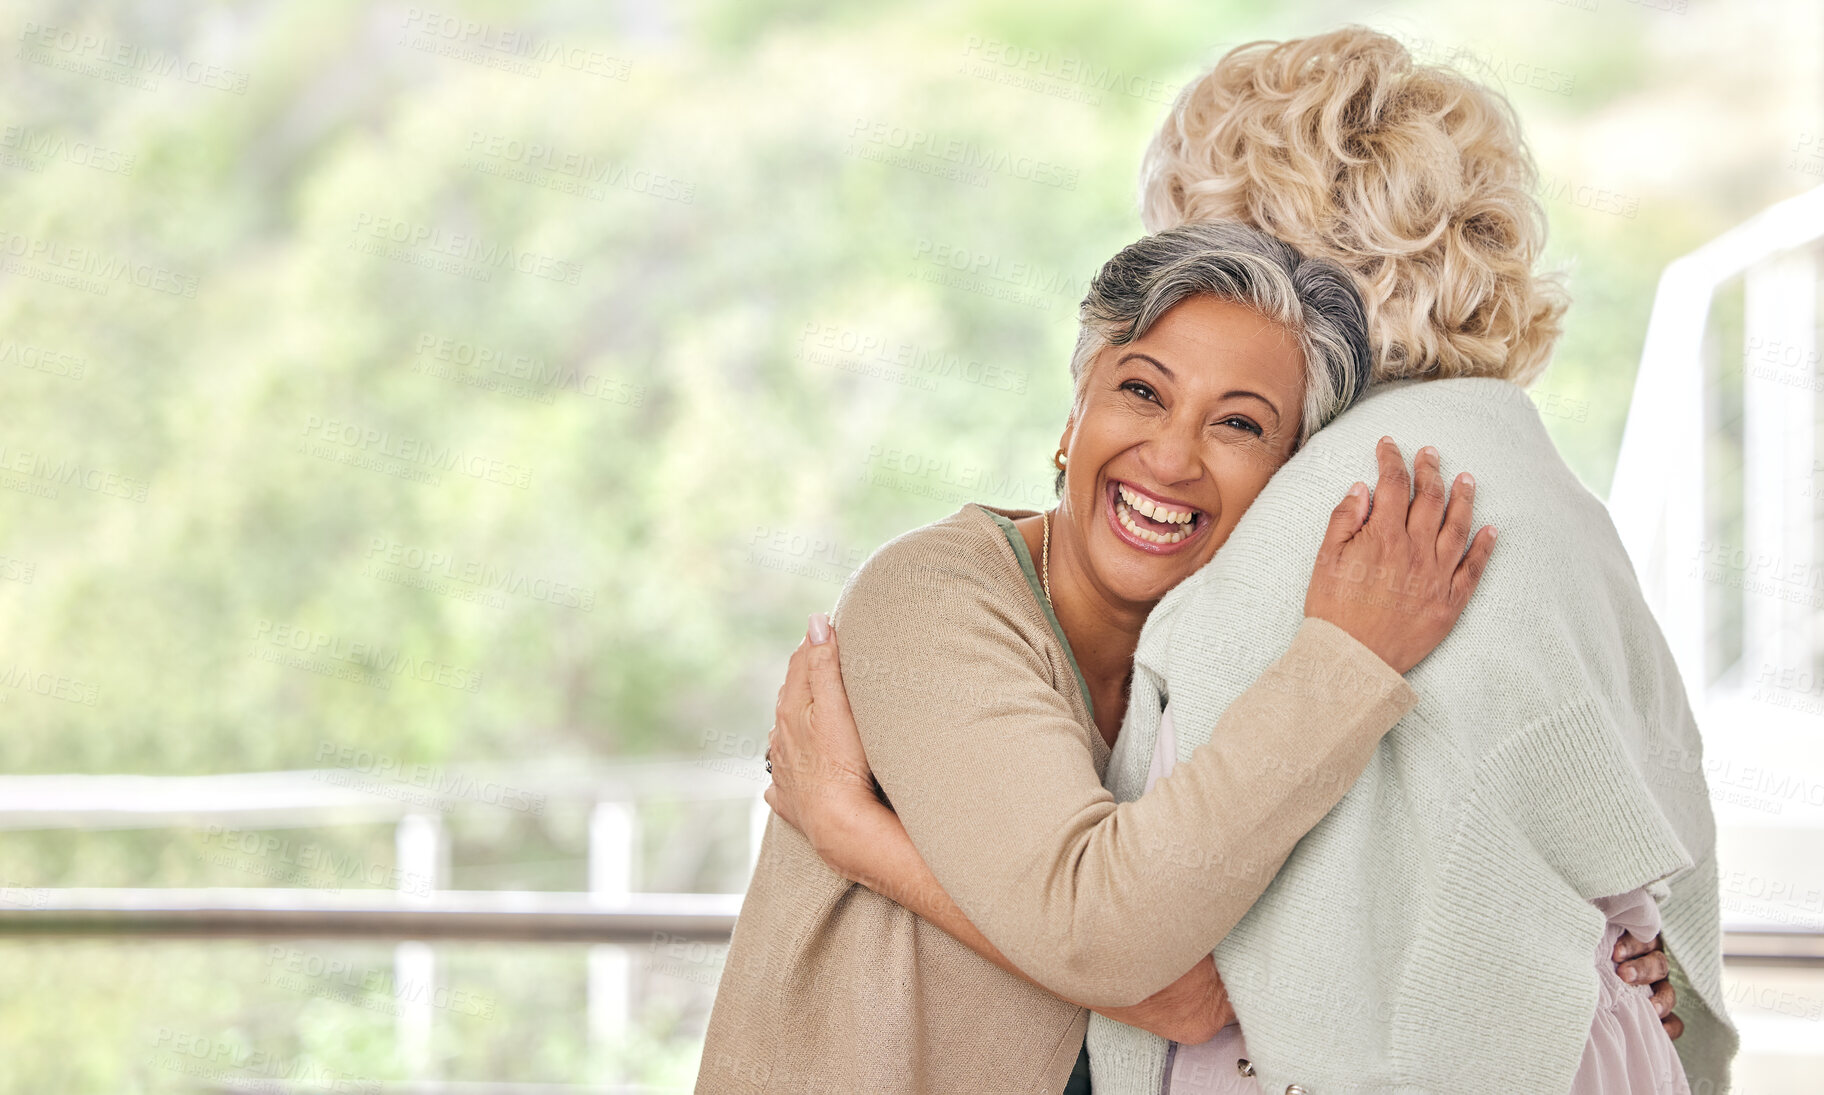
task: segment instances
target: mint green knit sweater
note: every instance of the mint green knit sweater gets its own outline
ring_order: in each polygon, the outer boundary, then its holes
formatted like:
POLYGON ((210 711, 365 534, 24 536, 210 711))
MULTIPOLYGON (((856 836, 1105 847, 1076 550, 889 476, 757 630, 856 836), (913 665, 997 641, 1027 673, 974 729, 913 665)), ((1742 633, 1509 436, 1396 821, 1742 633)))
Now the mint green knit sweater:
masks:
MULTIPOLYGON (((1666 881, 1660 908, 1686 1032, 1677 1045, 1695 1095, 1721 1095, 1737 1040, 1723 1010, 1714 824, 1697 757, 1702 746, 1682 684, 1606 511, 1562 462, 1523 391, 1501 380, 1466 379, 1385 385, 1321 431, 1271 481, 1212 562, 1160 602, 1140 637, 1129 711, 1106 777, 1118 801, 1142 794, 1164 702, 1171 701, 1181 761, 1206 740, 1219 715, 1261 672, 1298 628, 1311 566, 1329 514, 1353 481, 1375 482, 1374 442, 1390 434, 1409 458, 1424 443, 1441 449, 1446 477, 1467 469, 1478 478, 1476 524, 1497 524, 1501 538, 1478 591, 1447 640, 1406 677, 1421 696, 1338 806, 1301 841, 1263 897, 1215 951, 1264 1092, 1299 1084, 1312 1094, 1567 1092, 1588 1035, 1599 989, 1590 960, 1605 922, 1588 900, 1666 881)), ((1157 1095, 1168 1043, 1096 1015, 1088 1039, 1096 1095, 1157 1095)))

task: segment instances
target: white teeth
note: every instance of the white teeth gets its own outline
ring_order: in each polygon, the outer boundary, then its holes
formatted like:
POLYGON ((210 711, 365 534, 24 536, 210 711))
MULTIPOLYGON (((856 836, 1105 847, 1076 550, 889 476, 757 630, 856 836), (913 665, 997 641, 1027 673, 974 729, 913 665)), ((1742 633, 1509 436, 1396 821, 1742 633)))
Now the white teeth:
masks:
POLYGON ((1194 511, 1177 511, 1163 504, 1158 503, 1122 484, 1117 484, 1120 497, 1124 500, 1128 507, 1154 520, 1168 523, 1187 524, 1191 521, 1194 511))
POLYGON ((1136 537, 1147 541, 1163 545, 1173 544, 1182 541, 1188 534, 1188 530, 1177 531, 1167 536, 1140 527, 1133 521, 1128 507, 1124 501, 1116 505, 1117 516, 1123 527, 1136 537))

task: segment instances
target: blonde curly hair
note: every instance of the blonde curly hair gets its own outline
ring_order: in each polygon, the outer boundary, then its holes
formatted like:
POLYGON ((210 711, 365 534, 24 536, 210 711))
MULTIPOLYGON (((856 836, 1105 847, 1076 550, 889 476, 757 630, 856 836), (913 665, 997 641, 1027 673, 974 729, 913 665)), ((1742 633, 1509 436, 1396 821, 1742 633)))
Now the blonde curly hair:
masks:
POLYGON ((1329 258, 1354 273, 1368 310, 1376 380, 1486 376, 1527 384, 1546 367, 1570 301, 1560 274, 1534 272, 1546 242, 1545 214, 1535 196, 1537 172, 1520 134, 1517 116, 1504 96, 1445 66, 1417 64, 1399 40, 1359 26, 1307 38, 1241 45, 1184 88, 1144 157, 1141 180, 1142 219, 1148 233, 1195 221, 1240 219, 1315 257, 1329 258))

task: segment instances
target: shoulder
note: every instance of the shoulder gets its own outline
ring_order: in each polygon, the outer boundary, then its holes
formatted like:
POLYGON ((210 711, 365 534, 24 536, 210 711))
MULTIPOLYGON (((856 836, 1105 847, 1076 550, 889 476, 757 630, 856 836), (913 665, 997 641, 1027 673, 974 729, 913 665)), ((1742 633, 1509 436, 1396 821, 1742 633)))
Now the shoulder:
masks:
POLYGON ((994 513, 971 504, 948 517, 907 532, 877 549, 849 579, 839 597, 833 620, 842 639, 845 675, 852 657, 953 663, 983 652, 983 647, 1042 646, 1042 630, 1048 627, 1030 591, 1019 561, 994 513))
POLYGON ((1002 528, 991 511, 971 504, 944 519, 909 531, 889 541, 871 554, 847 581, 838 604, 862 599, 911 604, 927 598, 943 598, 984 591, 1020 592, 1025 578, 1002 528))
POLYGON ((1574 550, 1579 555, 1606 549, 1614 538, 1606 507, 1564 462, 1529 392, 1509 382, 1488 377, 1396 382, 1378 388, 1317 433, 1280 469, 1256 503, 1256 509, 1294 511, 1301 522, 1294 531, 1313 546, 1321 539, 1322 528, 1311 528, 1311 518, 1328 514, 1357 480, 1375 486, 1378 476, 1376 445, 1383 436, 1393 437, 1410 468, 1418 448, 1429 445, 1440 450, 1446 480, 1465 470, 1476 476, 1476 524, 1495 523, 1501 528, 1504 556, 1574 550))
POLYGON ((1283 469, 1286 478, 1344 488, 1358 479, 1373 485, 1377 471, 1376 446, 1381 437, 1390 435, 1401 448, 1409 466, 1418 447, 1435 445, 1444 456, 1447 472, 1451 465, 1475 464, 1479 480, 1513 465, 1535 466, 1543 459, 1552 464, 1561 463, 1527 391, 1505 381, 1486 378, 1454 379, 1398 382, 1378 386, 1332 422, 1317 432, 1283 469))

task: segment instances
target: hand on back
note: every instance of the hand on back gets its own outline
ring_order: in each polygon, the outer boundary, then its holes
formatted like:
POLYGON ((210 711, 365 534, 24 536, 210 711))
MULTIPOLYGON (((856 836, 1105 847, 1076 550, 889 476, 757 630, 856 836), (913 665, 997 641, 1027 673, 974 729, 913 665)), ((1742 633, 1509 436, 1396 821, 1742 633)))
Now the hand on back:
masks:
POLYGON ((1332 622, 1404 674, 1431 652, 1451 630, 1481 578, 1495 544, 1496 530, 1490 525, 1471 536, 1475 482, 1468 473, 1459 474, 1448 493, 1440 475, 1440 456, 1434 448, 1421 448, 1410 476, 1402 454, 1389 437, 1378 443, 1379 479, 1371 502, 1365 484, 1357 482, 1333 512, 1312 574, 1304 615, 1332 622))

